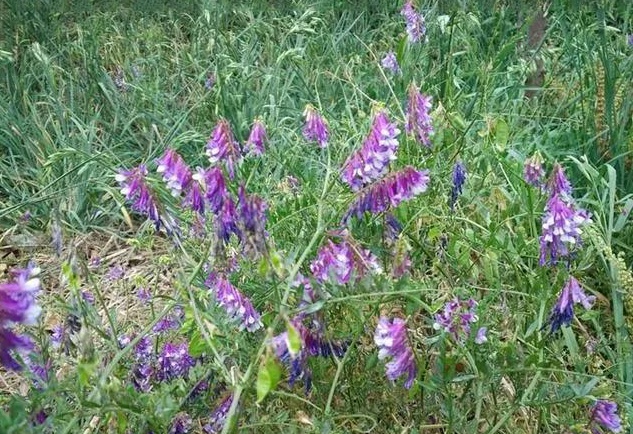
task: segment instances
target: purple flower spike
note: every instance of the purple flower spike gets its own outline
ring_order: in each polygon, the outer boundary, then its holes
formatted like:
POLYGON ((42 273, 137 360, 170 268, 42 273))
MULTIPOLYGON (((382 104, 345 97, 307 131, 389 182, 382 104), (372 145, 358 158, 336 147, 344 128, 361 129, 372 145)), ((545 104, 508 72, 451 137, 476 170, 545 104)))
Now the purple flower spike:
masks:
POLYGON ((408 0, 404 5, 400 14, 404 16, 406 23, 406 28, 409 42, 416 43, 420 41, 426 34, 426 28, 424 19, 414 8, 412 0, 408 0))
POLYGON ((224 201, 222 208, 215 222, 217 234, 218 238, 226 242, 230 241, 231 234, 239 234, 239 230, 238 226, 239 216, 237 213, 235 205, 233 201, 229 196, 224 201))
POLYGON ((524 163, 524 180, 529 184, 535 187, 542 188, 543 186, 543 180, 545 173, 543 167, 543 158, 538 150, 532 157, 526 159, 524 163))
POLYGON ((548 320, 550 327, 550 332, 554 333, 560 329, 562 325, 569 326, 574 316, 574 310, 573 306, 580 303, 587 310, 592 307, 595 297, 586 295, 579 283, 574 277, 570 277, 561 292, 555 305, 550 313, 548 320))
POLYGON ((567 178, 561 165, 555 162, 548 184, 550 198, 556 195, 567 196, 571 196, 572 190, 571 184, 567 178))
POLYGON ((386 364, 386 375, 389 380, 394 382, 403 375, 407 376, 404 386, 407 390, 412 386, 417 374, 417 369, 413 352, 408 344, 406 330, 406 322, 398 317, 391 320, 381 316, 375 332, 374 341, 379 349, 378 357, 382 360, 390 356, 391 361, 386 364))
POLYGON ((235 174, 235 168, 241 158, 241 153, 238 142, 235 139, 229 123, 226 119, 221 119, 214 129, 210 138, 207 143, 206 155, 207 155, 211 164, 216 164, 221 161, 225 162, 230 178, 233 179, 235 174))
POLYGON ((408 134, 412 134, 417 141, 428 148, 431 146, 430 138, 433 134, 434 130, 429 112, 432 105, 432 97, 423 95, 413 83, 411 83, 408 92, 408 102, 406 114, 406 122, 405 129, 408 134))
POLYGON ((166 342, 164 345, 161 352, 158 357, 157 362, 158 367, 157 378, 161 381, 169 381, 176 378, 186 377, 188 375, 189 369, 195 365, 195 361, 189 353, 187 342, 177 343, 166 342))
POLYGON ((216 434, 222 431, 229 411, 233 401, 233 396, 234 395, 230 394, 225 397, 211 415, 209 422, 202 428, 206 434, 216 434))
POLYGON ((633 47, 633 34, 629 34, 627 37, 627 40, 629 47, 633 47))
POLYGON ((475 337, 475 343, 479 345, 484 343, 487 342, 487 327, 481 327, 477 332, 476 336, 475 337))
POLYGON ((260 320, 260 315, 254 308, 249 299, 246 297, 225 278, 220 276, 212 278, 207 279, 207 284, 214 294, 217 302, 227 313, 232 320, 239 322, 239 329, 245 329, 250 332, 254 332, 263 326, 260 320))
POLYGON ((563 259, 570 259, 576 249, 581 243, 582 226, 590 223, 590 217, 586 210, 576 210, 568 197, 563 200, 564 195, 554 194, 548 201, 545 208, 545 213, 542 220, 542 234, 540 237, 540 257, 539 264, 542 266, 548 264, 553 266, 563 259))
POLYGON ((0 285, 0 365, 12 370, 20 370, 21 366, 11 353, 15 351, 19 353, 26 353, 33 348, 33 344, 28 337, 14 333, 12 329, 13 324, 34 325, 41 312, 41 308, 36 302, 36 296, 40 289, 40 280, 36 277, 40 271, 33 263, 29 263, 26 269, 18 269, 11 272, 14 280, 0 285))
POLYGON ((265 252, 266 248, 265 240, 267 235, 265 230, 267 205, 264 200, 254 195, 247 195, 244 186, 241 184, 238 190, 239 206, 239 237, 244 249, 244 253, 248 256, 254 257, 265 252))
POLYGON ((462 193, 463 186, 466 180, 467 174, 464 164, 459 160, 455 165, 453 169, 452 181, 453 183, 449 204, 452 211, 457 201, 458 196, 462 193))
POLYGON ((419 171, 409 166, 398 172, 395 172, 375 183, 370 185, 359 192, 356 199, 352 204, 343 219, 344 223, 350 220, 351 216, 355 216, 360 219, 365 212, 376 214, 398 206, 402 202, 409 200, 426 191, 430 180, 427 169, 419 171))
MULTIPOLYGON (((478 318, 476 314, 477 303, 474 299, 462 300, 456 297, 445 304, 443 311, 435 315, 435 322, 433 326, 436 330, 442 330, 452 336, 455 342, 463 345, 466 339, 470 336, 471 324, 477 322, 478 318)), ((478 331, 476 338, 476 343, 485 342, 485 337, 486 329, 484 328, 478 331)))
POLYGON ((393 51, 389 51, 382 60, 381 63, 382 67, 389 71, 393 74, 396 75, 401 73, 401 70, 394 52, 393 51))
POLYGON ((191 417, 186 413, 182 412, 182 413, 177 414, 173 421, 168 434, 188 434, 193 427, 193 421, 191 417))
POLYGON ((255 120, 248 138, 245 145, 245 151, 249 152, 253 155, 258 156, 262 155, 264 152, 264 143, 267 137, 265 126, 263 122, 260 118, 255 119, 255 120))
POLYGON ((198 213, 200 216, 204 215, 205 209, 205 190, 206 186, 205 179, 205 173, 203 169, 197 168, 196 172, 191 176, 192 180, 186 192, 185 198, 183 202, 183 205, 198 213))
POLYGON ((168 188, 174 197, 178 197, 188 187, 191 180, 191 171, 180 155, 175 150, 168 148, 160 159, 157 160, 157 172, 163 175, 163 181, 167 183, 168 188))
POLYGON ((341 176, 343 181, 347 183, 353 191, 357 191, 366 185, 382 177, 387 173, 390 162, 396 159, 396 153, 399 144, 397 138, 400 132, 395 123, 391 123, 385 111, 381 109, 374 117, 369 135, 366 138, 360 150, 351 155, 344 166, 343 172, 341 176))
POLYGON ((378 259, 374 254, 349 240, 345 240, 338 244, 330 240, 319 251, 316 258, 310 266, 312 272, 315 278, 319 283, 330 282, 334 284, 343 285, 347 284, 353 277, 358 280, 368 273, 379 274, 382 272, 378 259))
POLYGON ((131 170, 121 170, 115 177, 116 181, 121 185, 121 193, 125 196, 126 200, 131 201, 133 210, 149 217, 155 223, 157 230, 164 221, 161 217, 159 211, 158 204, 145 180, 148 173, 146 166, 142 164, 131 170))
POLYGON ((305 109, 304 113, 305 119, 305 124, 303 130, 303 135, 306 140, 310 142, 317 142, 321 148, 326 148, 328 143, 329 133, 328 127, 326 122, 323 118, 312 105, 308 104, 305 109))
POLYGON ((193 175, 194 179, 199 181, 204 187, 205 192, 205 196, 212 212, 217 215, 222 210, 223 206, 229 195, 226 187, 226 183, 222 171, 218 166, 207 170, 198 169, 197 173, 193 175))
POLYGON ((592 407, 590 415, 590 425, 594 425, 591 433, 601 433, 602 431, 598 429, 595 425, 604 428, 614 433, 618 433, 622 431, 621 420, 617 413, 618 409, 617 404, 614 402, 606 400, 597 400, 592 407))

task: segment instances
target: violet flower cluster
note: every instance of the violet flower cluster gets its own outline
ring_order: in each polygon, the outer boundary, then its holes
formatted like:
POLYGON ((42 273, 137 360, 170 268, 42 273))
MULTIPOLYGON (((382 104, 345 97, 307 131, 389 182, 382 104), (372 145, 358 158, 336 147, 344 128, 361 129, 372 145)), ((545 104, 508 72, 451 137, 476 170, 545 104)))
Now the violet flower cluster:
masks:
POLYGON ((540 258, 539 262, 541 266, 548 264, 553 266, 565 259, 570 260, 576 249, 582 242, 581 236, 582 232, 582 227, 590 222, 590 217, 587 211, 583 209, 577 209, 571 197, 571 185, 565 176, 561 167, 556 163, 549 184, 550 196, 545 208, 545 212, 542 221, 542 234, 540 238, 540 258))
MULTIPOLYGON (((474 299, 461 300, 457 297, 446 303, 442 311, 435 315, 435 322, 432 326, 437 330, 442 330, 450 335, 456 343, 462 344, 469 338, 471 331, 471 325, 479 321, 476 312, 478 304, 474 299)), ((480 344, 486 342, 486 328, 482 327, 478 331, 475 337, 475 343, 480 344)))
POLYGON ((416 11, 412 0, 407 0, 402 9, 401 10, 401 14, 405 19, 409 43, 416 43, 426 36, 426 30, 425 21, 421 14, 416 11))
POLYGON ((263 326, 260 319, 260 315, 255 309, 249 299, 245 296, 224 277, 211 274, 207 279, 206 284, 213 293, 219 306, 223 308, 231 319, 239 324, 239 330, 245 329, 250 332, 254 332, 263 326))
POLYGON ((524 165, 523 177, 526 182, 534 187, 543 188, 543 179, 545 175, 545 172, 543 168, 543 159, 540 153, 537 151, 535 154, 525 160, 524 165))
POLYGON ((14 356, 14 352, 25 354, 33 348, 33 344, 27 336, 18 334, 13 329, 14 324, 34 325, 41 312, 41 308, 37 303, 36 297, 40 290, 40 280, 36 277, 40 271, 33 263, 29 263, 26 269, 18 269, 12 271, 13 280, 0 285, 0 365, 11 370, 21 370, 22 366, 14 356))
POLYGON ((220 119, 211 134, 206 146, 206 154, 211 164, 216 164, 222 160, 225 164, 230 178, 233 179, 235 175, 235 169, 241 158, 241 152, 239 144, 235 139, 229 122, 225 119, 220 119))
POLYGON ((407 133, 414 136, 415 140, 428 148, 431 144, 430 137, 434 134, 434 129, 432 124, 432 120, 429 113, 432 105, 432 97, 423 95, 414 83, 411 83, 408 91, 408 101, 406 113, 406 122, 405 129, 407 133))
POLYGON ((392 358, 386 365, 386 375, 389 380, 395 382, 400 376, 406 376, 404 386, 407 390, 412 386, 417 374, 417 369, 413 352, 408 343, 406 328, 406 322, 398 317, 391 320, 385 317, 381 317, 375 331, 374 340, 379 349, 378 356, 380 360, 392 358))
POLYGON ((305 119, 305 124, 303 130, 303 135, 306 140, 310 142, 317 142, 321 148, 326 148, 328 143, 329 135, 329 131, 327 123, 325 120, 312 105, 308 104, 305 109, 304 113, 305 119))
POLYGON ((164 222, 160 214, 157 200, 153 195, 145 179, 148 174, 147 168, 143 163, 137 167, 130 170, 122 170, 115 176, 115 180, 120 184, 121 192, 125 197, 125 199, 132 202, 132 209, 141 214, 148 216, 154 223, 157 231, 164 222))
POLYGON ((550 327, 550 332, 554 333, 560 329, 562 325, 569 326, 574 316, 574 304, 581 304, 585 309, 589 310, 592 306, 595 300, 595 296, 587 296, 577 280, 572 275, 564 286, 555 304, 550 313, 548 320, 550 327))
POLYGON ((228 394, 220 403, 212 413, 208 422, 208 423, 203 426, 203 431, 207 434, 215 434, 220 433, 223 429, 226 422, 227 416, 233 401, 233 394, 228 394))
POLYGON ((462 194, 462 190, 466 180, 467 174, 464 164, 459 160, 454 166, 453 171, 452 178, 453 186, 452 184, 451 194, 449 202, 449 205, 452 211, 456 203, 459 195, 462 194))
POLYGON ((618 433, 622 431, 621 420, 617 412, 618 408, 616 403, 608 400, 598 400, 593 405, 590 414, 590 425, 592 434, 599 434, 603 432, 601 428, 605 429, 613 433, 618 433))
POLYGON ((253 155, 257 156, 261 156, 264 152, 264 143, 266 140, 266 131, 265 126, 261 118, 256 118, 254 122, 244 147, 245 152, 248 152, 253 155))
POLYGON ((375 214, 385 211, 391 207, 397 207, 401 202, 409 200, 426 191, 430 178, 427 170, 417 170, 409 165, 400 171, 392 173, 379 181, 361 190, 345 215, 342 221, 347 222, 351 216, 355 216, 360 219, 366 211, 375 214))
POLYGON ((399 65, 395 54, 393 51, 389 51, 382 60, 381 63, 382 67, 389 71, 395 75, 399 74, 402 72, 399 65))
POLYGON ((160 381, 169 381, 178 378, 183 378, 187 376, 189 371, 196 363, 193 357, 189 353, 187 342, 174 343, 170 342, 166 342, 158 356, 157 361, 157 379, 160 381))
POLYGON ((168 148, 160 159, 157 160, 157 172, 163 175, 163 181, 167 183, 167 187, 171 192, 174 197, 179 197, 184 190, 188 187, 192 177, 191 171, 180 155, 174 150, 174 149, 168 148))
POLYGON ((310 357, 343 357, 348 347, 348 342, 336 341, 327 339, 324 334, 324 326, 310 317, 305 317, 303 319, 299 316, 290 321, 293 328, 298 332, 301 341, 300 350, 296 353, 291 352, 289 342, 288 332, 287 331, 275 336, 271 340, 271 346, 276 356, 281 363, 285 365, 289 372, 288 384, 292 387, 297 380, 303 380, 306 394, 311 390, 311 385, 312 373, 308 365, 308 361, 310 357), (307 319, 307 325, 302 321, 307 319))
POLYGON ((380 110, 374 116, 370 132, 363 144, 361 149, 351 155, 345 163, 341 177, 343 181, 347 183, 353 191, 358 191, 364 186, 382 177, 387 173, 390 162, 396 159, 396 153, 399 145, 397 138, 400 132, 395 123, 390 122, 385 110, 380 110))
POLYGON ((238 190, 239 205, 238 222, 237 227, 239 228, 237 234, 244 248, 246 256, 255 257, 260 253, 265 252, 267 235, 265 228, 267 218, 266 213, 268 207, 265 201, 258 196, 247 194, 243 185, 241 185, 238 190))
POLYGON ((193 421, 191 417, 187 413, 181 412, 176 415, 173 420, 170 428, 167 434, 188 434, 193 427, 193 421))
POLYGON ((333 284, 344 285, 353 280, 356 281, 363 277, 366 273, 378 274, 382 272, 378 258, 370 251, 354 243, 348 238, 338 243, 328 240, 326 244, 320 248, 317 254, 317 258, 311 263, 310 268, 315 279, 320 283, 329 282, 333 284))

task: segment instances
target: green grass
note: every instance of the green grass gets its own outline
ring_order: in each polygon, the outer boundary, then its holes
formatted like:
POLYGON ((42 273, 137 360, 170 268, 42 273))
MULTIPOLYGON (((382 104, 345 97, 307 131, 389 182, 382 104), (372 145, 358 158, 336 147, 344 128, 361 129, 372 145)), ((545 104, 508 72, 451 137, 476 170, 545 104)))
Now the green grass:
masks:
MULTIPOLYGON (((95 422, 95 432, 166 432, 174 415, 182 409, 204 420, 223 395, 220 385, 241 393, 238 432, 369 432, 542 433, 583 432, 592 398, 614 399, 629 433, 633 371, 629 336, 633 289, 625 277, 633 258, 630 212, 633 205, 633 139, 631 94, 633 47, 627 45, 633 6, 613 0, 597 4, 579 1, 551 2, 543 42, 533 51, 525 43, 534 6, 494 0, 419 2, 428 28, 426 44, 408 45, 399 3, 364 0, 353 7, 336 0, 306 1, 93 2, 43 1, 35 5, 6 0, 0 6, 0 225, 14 255, 2 260, 11 266, 25 263, 32 254, 43 263, 45 321, 33 332, 42 352, 78 375, 61 375, 43 392, 32 391, 25 400, 8 393, 0 401, 13 411, 0 418, 0 428, 12 432, 40 432, 26 421, 34 409, 46 408, 51 431, 79 433, 95 422), (242 258, 232 281, 249 296, 275 334, 281 331, 301 296, 287 284, 295 272, 309 273, 309 264, 354 197, 340 179, 340 168, 370 130, 372 110, 384 105, 403 131, 396 165, 430 169, 430 191, 396 209, 414 265, 412 275, 397 281, 384 276, 343 287, 327 287, 332 297, 319 305, 331 335, 351 342, 344 358, 311 362, 314 378, 313 393, 281 383, 260 403, 255 405, 259 366, 269 353, 264 335, 238 334, 202 287, 209 246, 191 239, 175 247, 130 210, 114 181, 116 170, 146 163, 152 168, 167 147, 175 148, 191 167, 209 166, 203 150, 211 130, 220 118, 228 119, 239 142, 245 141, 254 117, 262 116, 269 130, 265 157, 244 161, 236 177, 268 202, 269 249, 281 259, 252 263, 242 258), (183 381, 162 385, 146 395, 129 387, 132 358, 114 342, 110 329, 129 334, 152 328, 164 306, 183 304, 186 321, 178 332, 210 360, 194 368, 193 378, 210 378, 212 386, 199 402, 186 401, 192 385, 183 381), (550 169, 555 160, 563 164, 574 185, 574 198, 592 213, 593 224, 571 269, 538 267, 538 240, 545 197, 522 181, 522 162, 539 149, 550 169), (387 311, 406 318, 420 373, 412 391, 388 384, 372 340, 377 317, 387 311), (454 346, 432 329, 433 316, 455 295, 478 299, 480 319, 491 329, 486 345, 454 346), (574 325, 551 337, 544 330, 551 307, 570 272, 599 300, 590 312, 577 307, 574 325), (412 81, 433 98, 435 136, 430 152, 404 136, 406 89, 412 81), (306 143, 301 134, 304 106, 313 103, 329 121, 331 140, 327 151, 306 143), (61 355, 46 344, 49 326, 71 313, 84 324, 70 353, 61 355), (467 164, 468 180, 455 212, 448 207, 452 168, 457 159, 467 164), (525 98, 527 78, 543 60, 544 80, 533 98, 525 98), (379 65, 388 50, 395 50, 404 73, 394 77, 379 65), (47 245, 56 223, 64 230, 64 252, 57 258, 47 245), (132 295, 142 285, 159 295, 149 313, 132 295), (129 272, 123 280, 112 282, 103 277, 109 264, 123 264, 129 272), (88 259, 97 254, 107 259, 99 271, 87 271, 88 259), (97 293, 95 308, 79 300, 82 288, 97 293), (114 79, 120 70, 127 86, 121 91, 114 79), (209 73, 217 79, 211 91, 204 86, 209 73), (35 251, 22 246, 24 240, 37 239, 35 251), (300 181, 297 190, 288 185, 289 175, 300 181)), ((382 239, 382 218, 372 217, 351 224, 352 235, 388 265, 390 253, 382 239)), ((160 190, 170 210, 179 206, 160 190)))

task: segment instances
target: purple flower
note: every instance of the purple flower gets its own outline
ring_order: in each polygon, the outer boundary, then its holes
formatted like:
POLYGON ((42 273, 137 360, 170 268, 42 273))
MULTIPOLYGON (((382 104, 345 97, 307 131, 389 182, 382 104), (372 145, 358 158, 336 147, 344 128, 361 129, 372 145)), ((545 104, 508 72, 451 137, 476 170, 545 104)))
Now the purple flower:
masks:
POLYGON ((106 275, 106 279, 110 281, 114 281, 119 280, 125 275, 125 271, 121 265, 114 265, 109 268, 109 269, 106 275))
POLYGON ((157 359, 158 368, 157 377, 160 381, 166 381, 187 376, 190 368, 195 365, 195 361, 189 353, 187 342, 177 343, 166 342, 164 345, 157 359))
POLYGON ((170 434, 186 434, 190 432, 193 426, 193 421, 191 417, 186 413, 182 412, 177 414, 175 418, 173 419, 172 424, 168 432, 170 434))
POLYGON ((87 303, 93 305, 95 301, 95 298, 93 294, 89 291, 82 291, 81 294, 82 299, 87 303))
MULTIPOLYGON (((435 315, 435 322, 433 326, 436 330, 441 330, 450 334, 457 343, 462 344, 470 336, 471 324, 475 323, 478 319, 476 313, 477 303, 474 299, 462 300, 456 297, 445 304, 443 311, 435 315)), ((476 339, 483 337, 478 335, 481 332, 485 338, 485 332, 480 329, 477 334, 476 339)))
POLYGON ((95 256, 91 258, 89 262, 89 268, 93 269, 98 268, 101 264, 102 259, 98 256, 95 256))
POLYGON ((150 292, 147 288, 139 288, 137 292, 137 297, 142 303, 146 304, 150 302, 152 298, 152 296, 150 292))
POLYGON ((256 253, 254 254, 265 252, 265 243, 266 233, 265 231, 267 203, 260 198, 254 195, 247 195, 244 186, 241 184, 238 190, 239 206, 239 238, 247 254, 256 253))
POLYGON ((548 186, 550 197, 557 195, 566 196, 571 196, 572 191, 572 187, 564 172, 564 170, 561 165, 555 162, 548 184, 548 186))
POLYGON ((210 275, 206 283, 213 292, 217 302, 227 313, 232 320, 239 322, 239 328, 248 330, 250 332, 254 332, 263 326, 260 320, 260 315, 254 308, 249 299, 246 297, 225 278, 221 276, 216 276, 210 275))
POLYGON ((132 207, 133 210, 149 217, 154 222, 157 229, 160 228, 160 225, 165 223, 161 217, 159 211, 158 204, 145 180, 148 173, 147 169, 145 165, 141 165, 131 170, 121 170, 115 177, 116 181, 121 185, 121 193, 125 196, 126 200, 133 202, 132 207))
POLYGON ((230 178, 233 179, 235 174, 235 168, 241 158, 241 153, 238 142, 235 139, 229 123, 226 119, 220 119, 214 129, 210 138, 207 143, 207 147, 206 154, 211 164, 215 164, 221 161, 225 162, 230 178))
POLYGON ((548 320, 550 327, 550 332, 554 333, 559 330, 562 325, 569 326, 574 316, 574 305, 579 303, 586 309, 590 309, 596 297, 586 295, 579 283, 574 277, 570 277, 560 293, 556 303, 550 313, 548 320))
POLYGON ((225 197, 222 207, 215 221, 218 238, 226 243, 230 240, 231 234, 239 234, 239 227, 238 229, 239 217, 234 202, 230 197, 225 197))
POLYGON ((193 179, 197 180, 202 185, 205 192, 205 196, 212 212, 217 215, 222 209, 225 201, 229 196, 222 170, 218 166, 205 171, 202 169, 198 169, 196 174, 193 175, 193 179))
POLYGON ((426 191, 429 180, 428 170, 423 170, 419 171, 407 165, 403 170, 393 173, 360 191, 342 220, 346 223, 350 218, 353 215, 360 219, 366 211, 374 214, 379 213, 398 206, 401 202, 409 200, 426 191))
POLYGON ((328 240, 326 244, 320 248, 316 259, 311 263, 310 268, 314 277, 319 283, 330 282, 334 284, 343 285, 347 284, 354 277, 355 281, 359 279, 369 272, 378 274, 382 272, 378 259, 372 252, 346 240, 338 243, 328 240))
POLYGON ((233 394, 228 394, 221 402, 211 415, 209 421, 203 428, 204 432, 208 434, 215 434, 221 432, 224 426, 229 411, 233 401, 233 394))
POLYGON ((348 184, 353 191, 357 191, 366 185, 380 178, 386 174, 390 162, 396 159, 396 152, 398 148, 398 144, 397 137, 400 132, 394 123, 390 122, 386 113, 383 109, 374 115, 370 132, 360 149, 349 157, 343 168, 342 180, 348 184))
POLYGON ((566 258, 570 260, 575 248, 581 244, 581 236, 582 232, 581 227, 590 222, 590 216, 584 209, 576 210, 570 198, 563 199, 562 194, 554 194, 548 201, 545 208, 545 213, 542 220, 542 233, 540 237, 540 258, 539 263, 542 267, 547 264, 555 265, 561 260, 566 258))
POLYGON ((381 61, 381 65, 386 69, 390 71, 394 74, 400 74, 401 72, 397 59, 393 51, 389 51, 381 61))
POLYGON ((27 336, 15 334, 12 329, 14 324, 34 325, 42 309, 36 302, 36 296, 40 289, 40 280, 36 277, 40 271, 33 263, 29 263, 26 269, 17 269, 12 271, 13 280, 0 285, 0 365, 11 370, 21 370, 21 366, 13 356, 12 352, 25 353, 33 349, 33 344, 27 336))
POLYGON ((378 356, 380 360, 390 357, 391 361, 386 364, 386 375, 389 380, 393 382, 405 374, 407 378, 403 386, 408 390, 412 386, 417 374, 417 369, 413 352, 409 346, 407 341, 406 322, 399 318, 395 318, 391 321, 385 317, 381 317, 377 326, 374 337, 374 342, 378 346, 379 352, 378 356))
POLYGON ((412 0, 408 0, 404 5, 400 14, 404 16, 406 23, 406 28, 409 42, 416 43, 420 41, 426 35, 426 30, 424 18, 415 10, 412 0))
POLYGON ((451 210, 453 210, 456 203, 459 195, 462 194, 462 189, 464 184, 466 180, 467 174, 465 167, 461 161, 458 161, 454 166, 453 170, 452 179, 453 183, 449 203, 451 210))
POLYGON ((61 324, 56 324, 58 325, 53 326, 51 336, 50 335, 51 346, 56 349, 60 348, 62 344, 65 339, 66 333, 65 327, 61 324))
POLYGON ((157 322, 153 328, 152 331, 159 334, 178 329, 180 326, 180 317, 173 315, 167 315, 157 322))
POLYGON ((408 92, 408 101, 406 113, 406 122, 405 129, 407 134, 412 134, 419 143, 427 147, 431 146, 430 138, 434 131, 431 118, 429 114, 432 102, 432 97, 423 95, 413 83, 411 83, 408 92))
POLYGON ((543 167, 542 168, 543 160, 541 154, 537 150, 532 157, 526 159, 524 163, 524 174, 523 176, 525 181, 532 186, 542 188, 543 182, 543 178, 545 174, 543 167))
POLYGON ((152 341, 149 336, 144 336, 139 339, 134 349, 134 353, 137 361, 142 362, 147 362, 151 360, 153 354, 154 348, 152 341))
POLYGON ((481 327, 477 332, 474 341, 477 344, 482 344, 486 342, 487 342, 487 327, 481 327))
POLYGON ((265 126, 261 118, 257 118, 254 122, 248 138, 246 142, 244 147, 245 151, 249 152, 253 155, 258 156, 262 155, 264 152, 264 142, 267 136, 265 126))
POLYGON ((312 105, 308 104, 305 109, 304 113, 305 119, 305 124, 303 130, 303 135, 306 140, 310 142, 315 141, 318 143, 321 148, 327 147, 329 135, 327 123, 312 105))
POLYGON ((125 92, 128 90, 129 86, 126 81, 125 79, 125 75, 123 70, 120 66, 116 66, 115 70, 111 75, 116 88, 121 92, 125 92))
POLYGON ((191 171, 180 155, 174 150, 174 149, 168 148, 160 159, 156 160, 157 166, 157 172, 163 175, 163 181, 167 183, 168 188, 174 197, 179 197, 182 193, 189 185, 191 181, 191 171))
POLYGON ((633 34, 629 34, 627 37, 627 41, 629 46, 632 47, 633 47, 633 34))
POLYGON ((204 86, 206 90, 211 90, 213 87, 216 81, 216 78, 214 74, 213 73, 209 73, 205 81, 205 85, 204 86))
POLYGON ((132 383, 137 391, 148 393, 152 388, 152 382, 155 372, 150 362, 141 362, 136 364, 132 370, 132 383))
MULTIPOLYGON (((618 408, 616 403, 608 400, 597 400, 592 407, 590 415, 590 423, 606 429, 614 433, 618 433, 622 431, 621 420, 617 413, 618 408)), ((592 428, 592 433, 600 433, 601 431, 596 427, 592 428)))

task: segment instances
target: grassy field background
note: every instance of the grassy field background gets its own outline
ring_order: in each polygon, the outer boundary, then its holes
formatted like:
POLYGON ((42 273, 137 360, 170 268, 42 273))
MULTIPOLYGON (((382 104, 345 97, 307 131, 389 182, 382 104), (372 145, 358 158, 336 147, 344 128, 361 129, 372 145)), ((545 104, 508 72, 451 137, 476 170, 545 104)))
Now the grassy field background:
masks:
MULTIPOLYGON (((217 405, 238 388, 241 393, 236 432, 589 433, 588 409, 595 398, 617 401, 624 431, 632 432, 633 357, 629 335, 633 303, 631 273, 633 234, 628 217, 633 207, 633 47, 626 38, 632 33, 633 4, 617 1, 506 2, 493 0, 416 2, 427 26, 426 43, 408 44, 399 2, 373 0, 345 1, 75 1, 5 2, 0 3, 0 255, 3 271, 35 259, 42 269, 42 319, 31 331, 43 360, 51 364, 46 388, 35 388, 26 374, 5 373, 2 382, 0 432, 127 433, 171 432, 175 416, 185 411, 195 419, 190 432, 200 432, 217 405), (403 228, 401 241, 411 249, 412 271, 405 279, 379 278, 340 288, 327 287, 331 297, 314 308, 327 318, 329 335, 350 343, 344 358, 312 361, 313 391, 280 383, 258 404, 256 378, 265 357, 266 336, 239 333, 219 319, 222 314, 203 288, 206 244, 189 238, 176 246, 129 207, 114 180, 118 169, 153 163, 168 148, 176 149, 191 168, 209 165, 203 149, 218 119, 228 119, 239 142, 247 139, 253 118, 262 117, 269 133, 263 158, 245 160, 237 173, 241 183, 268 203, 269 262, 242 260, 232 279, 264 314, 264 324, 278 333, 300 295, 288 291, 286 277, 309 272, 309 262, 339 224, 354 195, 339 179, 341 166, 367 135, 376 106, 385 107, 402 130, 397 165, 428 169, 432 177, 428 193, 396 209, 403 228), (523 162, 539 150, 549 167, 560 161, 574 187, 573 197, 593 215, 581 249, 570 267, 540 268, 537 261, 545 197, 523 181, 523 162), (116 337, 151 329, 164 309, 183 308, 183 321, 171 337, 189 342, 192 353, 204 356, 188 379, 156 386, 147 394, 130 387, 131 352, 121 349, 116 337), (389 384, 372 341, 377 315, 406 317, 420 375, 411 391, 389 384), (452 296, 475 297, 490 334, 486 346, 452 346, 432 329, 433 317, 452 296), (553 337, 546 332, 548 313, 570 272, 598 299, 592 311, 577 310, 574 324, 553 337), (410 82, 432 97, 433 145, 429 151, 404 134, 406 99, 410 82), (327 150, 306 142, 301 133, 305 104, 313 104, 328 121, 332 137, 327 150), (54 350, 47 342, 54 327, 70 320, 78 323, 68 351, 54 350), (469 176, 455 211, 447 205, 455 162, 464 161, 469 176), (381 59, 393 49, 403 72, 396 76, 381 67, 381 59), (202 378, 211 385, 197 401, 189 400, 193 385, 202 378), (141 303, 135 295, 142 286, 153 293, 151 305, 141 303), (49 415, 43 426, 31 423, 40 410, 49 415), (96 302, 86 303, 81 291, 96 294, 96 302)), ((391 255, 381 237, 381 217, 355 222, 349 229, 387 265, 391 255)), ((154 172, 154 184, 167 211, 181 212, 154 172)))

